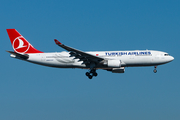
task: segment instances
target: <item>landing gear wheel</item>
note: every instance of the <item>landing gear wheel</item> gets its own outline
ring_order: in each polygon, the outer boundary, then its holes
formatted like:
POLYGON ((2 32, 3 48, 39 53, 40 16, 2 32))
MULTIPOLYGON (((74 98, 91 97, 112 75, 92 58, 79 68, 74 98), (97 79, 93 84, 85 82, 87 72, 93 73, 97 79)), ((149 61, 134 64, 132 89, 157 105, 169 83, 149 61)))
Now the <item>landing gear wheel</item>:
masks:
POLYGON ((152 71, 155 73, 157 73, 157 70, 155 69, 152 71))
POLYGON ((92 79, 93 76, 89 75, 88 78, 91 79, 92 79))
POLYGON ((93 76, 97 77, 95 76, 99 75, 95 72, 93 74, 93 76))
POLYGON ((158 67, 156 66, 154 66, 154 68, 153 72, 156 73, 157 72, 156 68, 158 67))
POLYGON ((86 76, 89 76, 91 74, 88 72, 86 72, 86 76))
POLYGON ((95 76, 95 77, 99 74, 96 73, 96 69, 90 69, 90 71, 85 73, 86 76, 90 79, 94 78, 92 77, 95 76))

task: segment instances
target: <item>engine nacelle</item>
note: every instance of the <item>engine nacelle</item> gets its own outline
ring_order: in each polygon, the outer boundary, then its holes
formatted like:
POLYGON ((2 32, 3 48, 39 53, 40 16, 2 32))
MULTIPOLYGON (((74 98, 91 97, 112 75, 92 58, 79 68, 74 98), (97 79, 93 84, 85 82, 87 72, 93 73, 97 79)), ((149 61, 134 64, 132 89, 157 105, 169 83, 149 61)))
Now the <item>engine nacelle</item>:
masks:
POLYGON ((108 68, 109 67, 116 68, 120 68, 121 66, 120 60, 108 60, 107 63, 108 68))
POLYGON ((124 73, 125 72, 125 68, 123 67, 119 68, 114 68, 112 69, 112 73, 124 73))

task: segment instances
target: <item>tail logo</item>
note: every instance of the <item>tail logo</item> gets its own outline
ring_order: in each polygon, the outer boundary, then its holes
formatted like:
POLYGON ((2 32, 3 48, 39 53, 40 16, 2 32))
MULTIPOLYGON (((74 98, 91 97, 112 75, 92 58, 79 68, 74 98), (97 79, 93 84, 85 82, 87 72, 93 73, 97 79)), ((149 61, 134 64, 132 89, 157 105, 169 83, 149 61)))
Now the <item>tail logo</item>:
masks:
POLYGON ((26 41, 24 37, 20 36, 20 37, 15 38, 13 42, 13 48, 15 52, 19 53, 23 53, 27 52, 30 46, 30 44, 26 41))

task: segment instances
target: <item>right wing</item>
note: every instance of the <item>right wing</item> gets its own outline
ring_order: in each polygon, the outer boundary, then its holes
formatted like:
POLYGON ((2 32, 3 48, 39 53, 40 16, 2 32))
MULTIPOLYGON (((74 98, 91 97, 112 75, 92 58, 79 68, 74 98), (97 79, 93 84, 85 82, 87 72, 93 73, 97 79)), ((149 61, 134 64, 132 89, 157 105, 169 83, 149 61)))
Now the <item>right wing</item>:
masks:
POLYGON ((70 57, 75 57, 75 59, 79 59, 79 61, 83 61, 84 64, 89 64, 93 62, 94 63, 99 63, 105 59, 100 57, 81 51, 65 45, 59 42, 58 40, 54 39, 54 40, 57 45, 70 52, 69 55, 70 53, 70 57))

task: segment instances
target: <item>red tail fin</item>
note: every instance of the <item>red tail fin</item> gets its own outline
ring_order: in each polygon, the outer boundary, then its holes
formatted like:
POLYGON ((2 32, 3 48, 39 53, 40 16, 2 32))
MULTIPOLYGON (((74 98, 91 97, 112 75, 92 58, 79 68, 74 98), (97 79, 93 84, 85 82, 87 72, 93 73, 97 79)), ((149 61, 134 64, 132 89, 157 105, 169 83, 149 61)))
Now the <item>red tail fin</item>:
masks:
POLYGON ((22 36, 17 30, 13 29, 7 29, 7 32, 9 36, 11 43, 15 52, 18 53, 28 53, 26 54, 31 53, 44 53, 36 49, 22 36))

